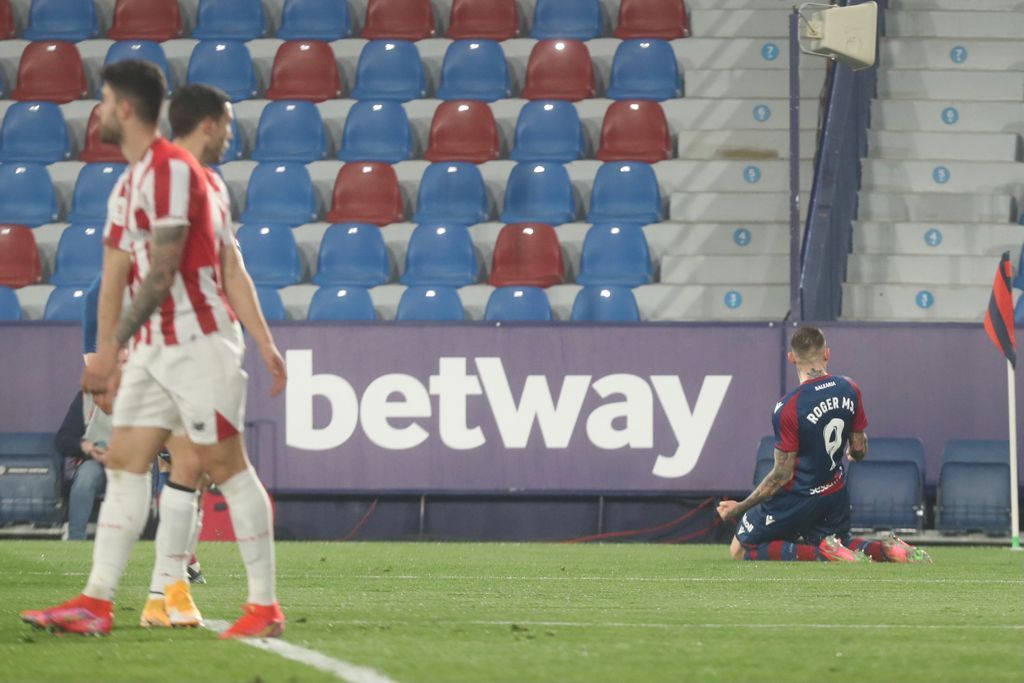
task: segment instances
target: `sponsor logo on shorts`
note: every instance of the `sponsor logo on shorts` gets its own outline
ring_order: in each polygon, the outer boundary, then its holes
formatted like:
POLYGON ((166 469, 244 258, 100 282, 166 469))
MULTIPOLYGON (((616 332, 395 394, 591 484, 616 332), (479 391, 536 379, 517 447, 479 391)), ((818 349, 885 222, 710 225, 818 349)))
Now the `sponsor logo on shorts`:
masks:
POLYGON ((198 422, 198 421, 192 423, 192 428, 197 431, 203 431, 205 428, 205 423, 203 422, 198 422))
POLYGON ((741 520, 742 525, 747 532, 752 532, 754 528, 752 524, 748 519, 747 514, 744 514, 741 520))

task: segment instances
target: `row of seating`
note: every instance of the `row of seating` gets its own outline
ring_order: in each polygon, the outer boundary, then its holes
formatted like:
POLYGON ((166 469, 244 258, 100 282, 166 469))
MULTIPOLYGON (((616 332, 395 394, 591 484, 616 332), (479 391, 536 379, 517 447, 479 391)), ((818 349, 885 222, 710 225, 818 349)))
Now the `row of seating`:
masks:
MULTIPOLYGON (((348 88, 342 81, 331 45, 325 41, 284 41, 276 51, 266 98, 320 101, 339 98, 347 91, 352 98, 406 101, 427 96, 427 80, 417 45, 410 41, 378 40, 366 43, 359 54, 354 87, 348 88)), ((641 99, 664 100, 681 95, 683 86, 672 44, 664 40, 638 39, 621 41, 614 54, 606 97, 613 99, 641 99)), ((504 52, 496 41, 474 39, 451 42, 444 55, 437 97, 444 100, 465 99, 492 101, 513 96, 513 86, 504 52)), ((534 44, 527 64, 525 86, 519 95, 526 99, 563 99, 575 101, 596 96, 597 88, 591 56, 584 42, 569 40, 542 40, 534 44)), ((16 87, 11 92, 12 99, 62 102, 90 98, 83 61, 74 43, 43 41, 26 44, 19 63, 16 87)), ((192 50, 187 69, 187 83, 205 83, 222 88, 235 102, 256 97, 261 93, 249 48, 241 41, 199 41, 192 50)), ((127 59, 142 59, 160 66, 172 90, 174 85, 167 59, 159 43, 130 41, 111 44, 104 63, 108 64, 127 59)))
MULTIPOLYGON (((331 152, 321 112, 313 103, 302 101, 273 101, 262 110, 250 158, 259 161, 307 163, 327 158, 331 152)), ((407 113, 400 103, 389 101, 361 101, 354 104, 346 116, 341 145, 335 157, 341 160, 395 163, 413 158, 413 137, 407 113)), ((429 160, 480 163, 501 158, 498 128, 490 107, 484 102, 469 100, 444 101, 435 111, 424 157, 429 160)), ((518 161, 544 161, 565 163, 585 157, 586 147, 581 119, 573 103, 556 100, 541 100, 527 103, 520 111, 515 130, 515 139, 509 157, 518 161)), ((605 114, 596 158, 603 161, 634 160, 652 163, 673 157, 673 142, 661 104, 643 100, 613 102, 605 114)), ((72 145, 60 106, 49 102, 16 102, 7 109, 0 132, 0 162, 49 163, 71 159, 72 145)), ((85 162, 125 162, 119 147, 101 141, 98 104, 89 117, 84 147, 78 157, 85 162)), ((233 140, 222 161, 240 160, 247 146, 236 126, 233 140)))
MULTIPOLYGON (((100 22, 92 0, 33 0, 23 37, 32 40, 82 41, 100 35, 100 22)), ((200 0, 193 38, 219 40, 248 40, 269 36, 270 25, 261 0, 200 0)), ((354 27, 346 0, 285 0, 277 36, 286 39, 336 40, 352 36, 354 27)), ((360 36, 370 39, 418 40, 434 36, 437 28, 430 0, 369 0, 360 36)), ((108 37, 116 40, 129 39, 166 40, 183 36, 184 26, 177 0, 117 0, 108 37)), ((599 0, 537 0, 534 8, 531 35, 538 38, 571 38, 585 40, 605 35, 599 0)), ((520 22, 515 0, 452 0, 448 36, 454 38, 482 38, 502 40, 519 36, 520 22)), ((624 38, 680 38, 689 34, 684 0, 622 0, 614 35, 624 38)), ((0 39, 14 37, 14 25, 9 0, 0 0, 0 39)))

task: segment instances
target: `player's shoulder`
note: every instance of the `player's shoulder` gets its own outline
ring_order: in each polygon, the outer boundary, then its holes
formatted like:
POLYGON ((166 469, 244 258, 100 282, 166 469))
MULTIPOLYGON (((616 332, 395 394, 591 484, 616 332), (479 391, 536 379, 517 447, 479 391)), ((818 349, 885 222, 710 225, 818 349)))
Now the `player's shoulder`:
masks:
POLYGON ((801 393, 805 385, 799 385, 780 398, 776 403, 774 413, 778 414, 785 406, 793 402, 801 393))
POLYGON ((838 384, 849 388, 859 394, 860 390, 859 385, 851 377, 843 375, 834 375, 833 377, 838 384))
POLYGON ((203 168, 189 151, 178 145, 164 138, 159 138, 153 145, 150 165, 154 170, 163 167, 169 167, 183 172, 186 170, 199 178, 206 178, 203 168))

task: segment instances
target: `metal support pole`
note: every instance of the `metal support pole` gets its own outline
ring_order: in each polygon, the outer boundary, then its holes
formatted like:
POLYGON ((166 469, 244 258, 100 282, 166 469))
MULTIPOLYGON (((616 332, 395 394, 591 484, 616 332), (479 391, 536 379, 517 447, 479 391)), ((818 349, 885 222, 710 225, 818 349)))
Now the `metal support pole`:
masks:
POLYGON ((800 285, 801 259, 800 198, 800 161, 799 144, 800 122, 800 93, 799 70, 800 52, 798 40, 799 20, 798 12, 795 7, 789 19, 789 101, 790 125, 789 129, 790 211, 790 321, 799 321, 803 319, 802 300, 800 285))

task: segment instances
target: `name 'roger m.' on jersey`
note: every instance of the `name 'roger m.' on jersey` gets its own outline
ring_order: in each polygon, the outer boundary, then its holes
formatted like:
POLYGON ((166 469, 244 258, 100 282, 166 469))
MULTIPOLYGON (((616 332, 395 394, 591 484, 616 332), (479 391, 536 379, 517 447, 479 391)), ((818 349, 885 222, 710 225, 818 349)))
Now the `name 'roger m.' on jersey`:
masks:
POLYGON ((868 424, 859 388, 851 379, 841 376, 827 375, 804 382, 777 403, 773 416, 776 448, 782 452, 797 452, 794 478, 786 485, 785 490, 798 495, 828 495, 842 489, 846 485, 842 462, 851 432, 863 432, 868 424))
POLYGON ((180 266, 167 297, 136 334, 133 341, 135 345, 172 345, 227 329, 236 320, 221 287, 219 253, 224 217, 206 172, 188 152, 159 137, 138 163, 130 166, 120 177, 111 194, 104 234, 105 246, 129 252, 132 264, 128 285, 133 301, 152 264, 152 231, 166 227, 188 225, 188 235, 180 266))

